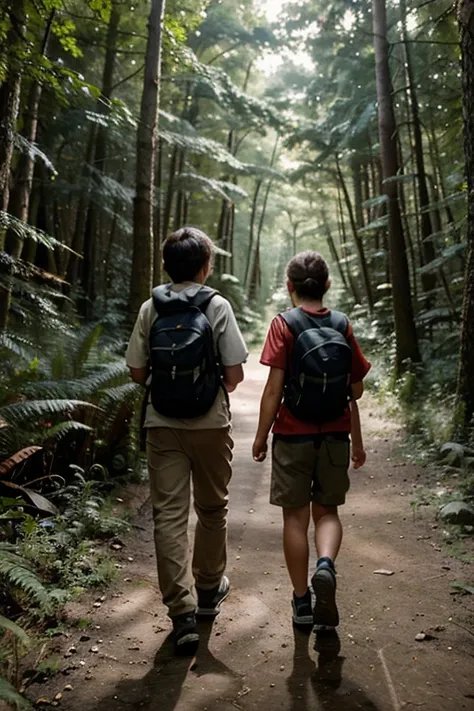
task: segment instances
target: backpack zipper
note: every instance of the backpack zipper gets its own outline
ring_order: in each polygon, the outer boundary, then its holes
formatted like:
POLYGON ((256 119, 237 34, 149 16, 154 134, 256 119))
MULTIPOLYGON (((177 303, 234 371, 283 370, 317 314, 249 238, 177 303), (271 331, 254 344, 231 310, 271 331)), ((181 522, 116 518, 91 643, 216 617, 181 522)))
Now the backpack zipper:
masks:
POLYGON ((323 376, 323 395, 326 391, 327 383, 327 373, 324 373, 323 376))

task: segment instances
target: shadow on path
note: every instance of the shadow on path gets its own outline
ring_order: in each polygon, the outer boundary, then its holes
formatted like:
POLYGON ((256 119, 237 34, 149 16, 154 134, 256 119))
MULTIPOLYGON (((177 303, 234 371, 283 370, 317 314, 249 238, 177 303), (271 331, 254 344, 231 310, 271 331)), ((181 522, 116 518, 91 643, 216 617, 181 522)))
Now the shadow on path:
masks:
POLYGON ((290 711, 312 711, 316 708, 326 708, 341 711, 377 711, 378 707, 365 693, 362 689, 349 680, 343 678, 343 668, 345 657, 340 655, 341 645, 339 637, 336 631, 319 632, 314 638, 313 633, 294 628, 294 651, 292 672, 287 682, 287 686, 291 701, 290 711), (309 653, 309 645, 313 643, 315 639, 315 650, 319 653, 316 665, 309 653), (312 690, 319 704, 315 707, 312 690))
POLYGON ((95 711, 110 711, 110 709, 127 709, 127 711, 156 711, 157 707, 162 711, 175 711, 181 698, 187 677, 190 672, 197 677, 213 674, 229 678, 240 683, 240 677, 217 659, 210 651, 208 646, 213 626, 213 622, 199 623, 200 641, 200 646, 195 658, 187 657, 179 657, 174 654, 173 635, 169 634, 155 655, 153 668, 141 679, 124 679, 119 681, 113 692, 99 701, 95 711))

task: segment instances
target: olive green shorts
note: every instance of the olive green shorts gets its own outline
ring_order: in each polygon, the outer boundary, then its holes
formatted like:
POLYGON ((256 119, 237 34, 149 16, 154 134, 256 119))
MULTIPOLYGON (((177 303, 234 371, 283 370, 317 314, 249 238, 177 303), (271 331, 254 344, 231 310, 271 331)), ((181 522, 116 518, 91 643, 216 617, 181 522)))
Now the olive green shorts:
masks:
POLYGON ((348 436, 341 432, 341 435, 292 436, 275 435, 273 440, 271 490, 270 503, 281 507, 296 508, 315 502, 325 506, 337 506, 345 503, 345 496, 350 486, 348 471, 350 459, 350 444, 348 436))

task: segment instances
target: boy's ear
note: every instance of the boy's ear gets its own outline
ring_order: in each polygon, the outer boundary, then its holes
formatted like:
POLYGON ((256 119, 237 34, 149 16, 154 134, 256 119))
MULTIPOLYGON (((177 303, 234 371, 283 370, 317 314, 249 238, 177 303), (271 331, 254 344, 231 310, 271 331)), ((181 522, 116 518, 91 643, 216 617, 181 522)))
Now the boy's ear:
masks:
POLYGON ((331 287, 332 283, 330 279, 328 279, 325 286, 325 293, 327 293, 331 287))
POLYGON ((295 292, 295 288, 293 283, 288 279, 287 282, 287 288, 290 294, 294 294, 295 292))

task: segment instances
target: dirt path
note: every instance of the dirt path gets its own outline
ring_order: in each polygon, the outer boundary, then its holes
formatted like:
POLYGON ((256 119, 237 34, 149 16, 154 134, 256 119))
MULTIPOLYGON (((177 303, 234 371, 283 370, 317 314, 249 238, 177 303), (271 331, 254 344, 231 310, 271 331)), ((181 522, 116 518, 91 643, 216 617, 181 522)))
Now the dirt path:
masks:
POLYGON ((74 632, 61 651, 75 643, 78 653, 62 662, 68 677, 59 676, 38 695, 52 697, 63 690, 60 706, 71 711, 119 711, 136 709, 164 711, 301 711, 373 709, 395 711, 401 708, 452 711, 474 708, 474 647, 472 602, 452 595, 451 581, 468 579, 468 572, 460 563, 446 558, 437 542, 440 532, 431 528, 431 517, 414 519, 408 503, 420 472, 414 467, 392 457, 399 434, 395 425, 382 418, 369 397, 363 406, 369 463, 360 473, 353 473, 351 496, 342 514, 346 535, 338 565, 341 652, 335 661, 313 651, 314 638, 292 630, 289 602, 291 591, 281 552, 280 512, 268 504, 269 464, 257 465, 250 460, 250 450, 264 372, 252 360, 246 381, 233 400, 236 450, 229 533, 229 574, 234 590, 214 626, 203 627, 201 649, 194 663, 173 658, 168 637, 169 625, 157 592, 149 505, 145 505, 138 518, 139 526, 117 558, 124 565, 116 589, 109 592, 99 610, 91 602, 74 611, 81 617, 90 619, 101 628, 88 630, 91 640, 80 642, 81 632, 74 632), (417 642, 414 636, 429 628, 434 639, 417 642), (393 571, 391 577, 373 573, 378 568, 393 571))

